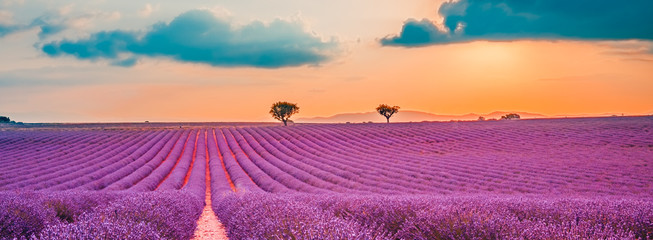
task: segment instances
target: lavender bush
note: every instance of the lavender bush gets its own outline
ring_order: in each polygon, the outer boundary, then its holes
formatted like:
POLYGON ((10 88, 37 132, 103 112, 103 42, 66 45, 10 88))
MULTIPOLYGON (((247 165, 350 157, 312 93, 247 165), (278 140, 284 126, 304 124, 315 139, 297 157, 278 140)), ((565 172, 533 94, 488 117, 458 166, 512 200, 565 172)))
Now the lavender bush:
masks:
POLYGON ((62 192, 22 192, 18 193, 0 192, 0 239, 26 238, 61 239, 97 239, 93 236, 102 236, 106 239, 189 239, 193 234, 196 224, 196 220, 201 213, 203 206, 203 200, 192 194, 177 191, 137 193, 133 192, 114 193, 72 191, 62 192))
POLYGON ((217 215, 227 227, 229 236, 238 239, 250 238, 263 239, 395 239, 648 239, 653 237, 653 202, 647 199, 577 198, 493 196, 442 196, 424 195, 412 196, 356 195, 263 194, 247 193, 217 197, 213 205, 217 215))
POLYGON ((626 118, 549 119, 543 120, 430 123, 297 125, 291 128, 247 125, 228 126, 209 124, 180 129, 177 125, 158 128, 113 124, 110 130, 100 129, 103 125, 57 126, 44 129, 0 129, 0 239, 42 238, 47 239, 190 239, 204 204, 205 194, 211 194, 212 207, 232 239, 652 239, 653 153, 653 120, 649 117, 626 118))
POLYGON ((234 239, 374 239, 373 232, 369 231, 350 221, 336 217, 328 212, 322 211, 319 207, 306 204, 285 195, 280 195, 249 193, 242 194, 231 194, 219 197, 213 203, 213 208, 216 214, 226 227, 229 238, 234 239))

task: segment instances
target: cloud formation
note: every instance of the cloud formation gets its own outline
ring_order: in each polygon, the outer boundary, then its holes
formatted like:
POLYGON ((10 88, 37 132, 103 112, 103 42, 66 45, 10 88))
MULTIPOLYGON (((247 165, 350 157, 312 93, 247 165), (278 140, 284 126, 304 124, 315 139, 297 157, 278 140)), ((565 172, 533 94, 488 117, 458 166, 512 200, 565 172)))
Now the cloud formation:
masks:
POLYGON ((337 48, 337 43, 333 41, 324 41, 313 34, 305 31, 302 24, 295 21, 275 20, 267 24, 259 21, 255 21, 240 27, 236 27, 229 21, 217 18, 207 10, 193 10, 180 15, 169 23, 159 23, 152 26, 149 30, 142 32, 123 31, 119 30, 98 32, 85 39, 56 41, 42 45, 42 51, 53 57, 65 55, 72 55, 79 59, 91 60, 108 59, 115 65, 122 66, 131 66, 137 62, 137 58, 144 56, 151 57, 166 57, 182 62, 203 63, 215 66, 249 66, 267 68, 273 68, 311 64, 318 64, 329 59, 329 54, 337 48))
POLYGON ((650 23, 653 22, 653 1, 647 0, 634 0, 626 2, 599 0, 579 0, 575 1, 559 0, 461 0, 456 2, 450 1, 442 4, 439 10, 439 14, 444 17, 443 28, 439 28, 431 21, 427 19, 420 20, 410 19, 405 22, 399 35, 385 37, 380 40, 381 44, 385 45, 411 47, 438 44, 484 40, 498 41, 528 39, 567 39, 590 40, 617 40, 634 39, 653 40, 653 28, 650 23))
POLYGON ((149 3, 147 3, 143 9, 138 12, 138 14, 142 17, 149 17, 151 14, 159 9, 159 5, 153 5, 149 3))
POLYGON ((35 18, 29 23, 13 23, 12 18, 12 13, 7 11, 0 10, 0 38, 13 33, 30 30, 36 28, 39 30, 38 35, 40 39, 44 39, 62 32, 69 29, 79 29, 88 28, 92 21, 99 20, 111 21, 119 19, 121 16, 119 12, 110 12, 94 11, 71 17, 70 14, 72 6, 67 6, 55 11, 48 11, 35 18))
POLYGON ((19 31, 23 30, 24 28, 23 26, 8 24, 0 24, 0 37, 3 37, 9 34, 19 31))
POLYGON ((13 22, 13 13, 5 10, 0 9, 0 38, 13 33, 24 30, 27 26, 20 25, 13 22))
POLYGON ((59 16, 51 14, 46 14, 34 19, 28 28, 37 27, 40 29, 38 35, 40 39, 45 39, 46 37, 54 35, 63 31, 69 27, 62 20, 58 19, 59 16))

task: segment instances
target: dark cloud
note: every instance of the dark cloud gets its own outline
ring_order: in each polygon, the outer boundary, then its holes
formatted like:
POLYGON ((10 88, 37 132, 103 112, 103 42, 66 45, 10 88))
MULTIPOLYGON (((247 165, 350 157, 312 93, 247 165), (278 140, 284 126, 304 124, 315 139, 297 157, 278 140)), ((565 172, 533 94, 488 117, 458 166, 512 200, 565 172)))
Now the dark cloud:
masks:
POLYGON ((440 15, 444 17, 444 29, 439 29, 430 21, 426 19, 419 21, 410 19, 406 21, 399 35, 386 37, 380 40, 383 45, 393 45, 411 47, 417 46, 479 40, 492 40, 496 41, 526 39, 567 39, 590 40, 615 40, 634 39, 653 40, 653 0, 633 0, 624 2, 600 0, 491 0, 460 0, 462 1, 444 3, 439 9, 440 15))
POLYGON ((199 10, 194 10, 181 14, 169 23, 157 23, 145 32, 134 32, 118 30, 94 33, 89 38, 77 40, 65 40, 48 43, 42 46, 42 51, 53 57, 64 55, 71 55, 81 59, 93 60, 98 59, 110 59, 114 65, 125 66, 130 66, 136 63, 136 59, 141 56, 156 57, 167 57, 178 61, 209 64, 215 66, 249 66, 267 68, 273 68, 311 64, 318 64, 329 59, 329 54, 338 46, 334 41, 326 42, 313 34, 305 31, 300 23, 278 19, 267 24, 256 21, 240 27, 234 27, 230 22, 217 18, 209 11, 199 10), (125 60, 124 55, 129 55, 125 60))
POLYGON ((50 24, 45 24, 40 26, 40 31, 38 35, 40 37, 39 38, 43 39, 51 35, 57 34, 58 33, 68 28, 64 25, 50 24))
POLYGON ((435 25, 430 21, 426 19, 419 21, 412 19, 408 19, 404 24, 401 31, 401 35, 397 37, 385 38, 381 40, 382 44, 387 45, 396 45, 415 46, 428 45, 437 42, 446 42, 450 37, 447 33, 439 31, 435 25))
POLYGON ((101 58, 116 59, 118 58, 120 53, 132 51, 137 46, 139 42, 135 33, 122 31, 110 31, 106 32, 100 32, 92 34, 88 39, 73 41, 64 40, 59 42, 53 42, 46 44, 42 47, 42 51, 51 56, 59 56, 63 54, 67 54, 72 55, 80 59, 90 59, 92 60, 101 58))

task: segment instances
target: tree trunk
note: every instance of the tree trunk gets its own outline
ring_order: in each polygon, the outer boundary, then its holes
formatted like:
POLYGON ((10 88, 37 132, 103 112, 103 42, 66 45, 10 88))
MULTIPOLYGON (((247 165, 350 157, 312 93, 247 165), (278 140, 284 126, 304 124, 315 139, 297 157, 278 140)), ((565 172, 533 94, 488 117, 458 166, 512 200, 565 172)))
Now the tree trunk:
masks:
POLYGON ((389 123, 389 117, 385 118, 387 119, 387 123, 389 123))
POLYGON ((287 126, 287 120, 282 120, 284 124, 284 126, 287 126))

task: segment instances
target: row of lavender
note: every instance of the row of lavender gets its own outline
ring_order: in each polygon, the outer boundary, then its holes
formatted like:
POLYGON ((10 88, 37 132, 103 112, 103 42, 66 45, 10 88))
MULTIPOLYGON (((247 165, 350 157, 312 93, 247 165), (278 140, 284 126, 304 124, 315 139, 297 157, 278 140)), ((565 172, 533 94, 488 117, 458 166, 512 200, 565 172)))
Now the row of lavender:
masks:
MULTIPOLYGON (((557 152, 558 148, 552 145, 559 139, 551 139, 550 143, 540 143, 541 147, 518 155, 501 151, 469 148, 454 152, 432 155, 414 154, 406 150, 410 145, 400 143, 409 137, 382 136, 395 142, 397 146, 385 146, 379 141, 369 141, 370 136, 359 137, 348 133, 358 129, 347 129, 341 126, 323 126, 324 130, 312 126, 289 129, 271 128, 253 128, 221 129, 224 136, 238 144, 229 144, 230 150, 236 153, 236 157, 248 173, 258 174, 259 169, 284 186, 269 187, 269 179, 254 179, 258 185, 271 192, 279 192, 288 189, 304 192, 315 192, 321 189, 340 192, 364 191, 378 193, 453 193, 457 192, 476 193, 499 191, 505 193, 567 193, 593 195, 650 195, 652 191, 650 184, 650 157, 650 149, 621 149, 617 151, 601 151, 600 147, 585 143, 579 138, 574 144, 585 144, 585 149, 559 150, 568 154, 564 156, 546 156, 550 152, 557 152), (249 167, 250 163, 257 165, 258 169, 249 167), (302 181, 297 184, 294 179, 302 181)), ((620 142, 629 141, 613 135, 604 139, 620 142)), ((429 151, 430 145, 422 144, 417 152, 429 151)), ((367 133, 378 134, 383 132, 378 129, 367 133)), ((510 144, 500 149, 510 149, 510 144)), ((653 143, 649 140, 641 146, 653 143)), ((624 135, 630 132, 616 132, 624 135)))
MULTIPOLYGON (((391 187, 404 180, 407 187, 429 186, 429 183, 414 184, 415 173, 431 174, 433 168, 429 163, 447 160, 441 157, 411 155, 409 151, 419 152, 428 151, 428 147, 410 145, 405 142, 428 137, 434 133, 413 132, 409 129, 392 126, 398 135, 407 134, 412 136, 391 138, 380 125, 370 126, 373 130, 340 126, 304 126, 292 128, 248 128, 222 129, 222 135, 231 143, 230 150, 250 157, 248 164, 253 163, 285 186, 282 191, 266 190, 277 193, 214 194, 213 208, 234 239, 484 239, 649 239, 653 237, 653 215, 650 186, 652 176, 646 167, 652 153, 653 139, 647 137, 652 125, 650 119, 644 119, 629 128, 622 126, 633 122, 610 124, 600 131, 599 140, 588 144, 582 133, 590 129, 577 130, 578 126, 551 129, 535 134, 531 131, 523 141, 536 141, 539 135, 558 134, 560 130, 564 136, 533 144, 542 146, 520 155, 523 167, 515 168, 508 157, 515 152, 509 146, 519 141, 502 146, 480 147, 476 155, 490 154, 504 159, 484 162, 482 158, 463 159, 471 155, 460 154, 458 163, 448 161, 446 170, 455 171, 447 177, 456 176, 465 180, 476 178, 481 185, 501 177, 500 167, 509 167, 509 171, 535 169, 527 172, 534 182, 523 186, 529 194, 474 194, 459 188, 453 189, 454 195, 379 195, 378 184, 387 182, 390 186, 385 193, 403 193, 410 190, 391 187), (553 154, 566 160, 586 163, 577 165, 564 164, 554 171, 539 171, 539 166, 551 165, 546 159, 533 156, 557 150, 553 145, 561 141, 571 144, 572 150, 562 148, 561 152, 575 154, 590 152, 592 156, 568 156, 553 154), (604 189, 610 186, 569 175, 578 170, 586 179, 600 173, 609 178, 620 176, 627 180, 615 184, 625 184, 627 188, 604 189), (285 189, 308 192, 306 185, 337 192, 340 186, 348 193, 361 190, 353 194, 297 194, 285 189), (587 187, 585 192, 568 189, 555 178, 567 178, 587 187), (273 166, 303 183, 287 182, 269 167, 273 166), (302 173, 309 173, 324 182, 313 179, 304 180, 302 173), (552 185, 533 192, 531 185, 552 185), (374 159, 380 156, 391 156, 400 160, 374 159), (608 151, 601 153, 603 142, 609 142, 608 151), (627 167, 643 163, 644 169, 627 167), (509 154, 493 152, 506 148, 509 154), (455 172, 462 164, 467 171, 455 172), (257 161, 257 155, 265 159, 267 163, 257 161), (640 149, 621 148, 632 145, 640 149), (370 175, 358 178, 368 170, 370 175), (346 186, 342 183, 361 183, 346 186), (550 191, 557 188, 564 188, 559 191, 550 191), (413 162, 414 168, 406 167, 413 162), (409 164, 395 164, 405 161, 409 164)), ((267 184, 265 179, 251 179, 267 184)), ((447 154, 459 154, 458 149, 447 154)), ((469 145, 470 140, 460 140, 469 145)))
MULTIPOLYGON (((141 134, 120 140, 110 138, 94 151, 88 151, 84 154, 69 154, 48 157, 42 156, 35 156, 29 159, 36 159, 32 162, 25 160, 20 168, 12 169, 3 169, 6 174, 0 184, 0 189, 66 190, 72 189, 79 190, 123 190, 129 188, 140 190, 154 190, 167 179, 166 184, 171 184, 178 189, 184 182, 184 178, 166 178, 177 164, 181 167, 174 172, 180 172, 185 176, 193 159, 194 145, 195 138, 190 135, 199 135, 199 130, 187 131, 140 132, 141 134), (180 156, 183 150, 188 150, 184 156, 180 156), (191 144, 187 144, 187 140, 192 140, 191 144)), ((67 148, 75 148, 75 145, 71 145, 67 148)), ((60 148, 67 150, 65 146, 60 148)), ((163 189, 171 189, 167 187, 163 189)))
POLYGON ((456 196, 410 195, 399 196, 383 195, 346 195, 342 194, 328 195, 248 193, 214 197, 213 209, 226 227, 229 237, 234 239, 456 239, 653 239, 653 204, 650 200, 618 199, 601 197, 595 198, 563 198, 551 196, 526 197, 512 196, 456 196))
MULTIPOLYGON (((519 140, 519 131, 507 132, 512 136, 509 144, 495 144, 496 149, 487 147, 468 147, 454 151, 427 154, 440 145, 460 145, 457 140, 441 140, 432 144, 407 144, 401 142, 412 141, 421 136, 396 137, 389 134, 380 126, 368 127, 377 129, 364 131, 364 135, 355 135, 362 128, 349 128, 345 126, 315 126, 290 129, 270 128, 268 133, 277 132, 279 136, 269 142, 277 141, 288 146, 307 159, 319 159, 326 164, 354 174, 361 179, 369 180, 378 185, 386 183, 400 191, 423 190, 427 192, 481 192, 502 191, 508 193, 548 193, 553 192, 616 195, 630 194, 637 195, 649 195, 653 192, 650 184, 653 167, 650 156, 653 139, 646 130, 652 124, 644 120, 633 123, 628 122, 622 124, 637 124, 626 132, 616 126, 611 135, 597 137, 600 141, 611 142, 607 147, 587 142, 577 134, 569 133, 563 137, 550 137, 535 143, 530 143, 541 138, 519 140), (513 153, 511 149, 520 148, 524 145, 537 145, 537 148, 513 153), (571 143, 566 147, 556 146, 561 142, 571 143), (392 140, 392 145, 384 143, 392 140), (306 151, 301 153, 296 147, 306 151), (405 185, 410 189, 401 189, 405 185)), ((387 127, 398 132, 409 132, 412 128, 420 130, 419 126, 387 127)), ((561 128, 542 131, 538 135, 557 134, 568 129, 561 128)), ((437 136, 437 133, 429 132, 422 136, 437 136)), ((473 143, 472 139, 460 140, 466 144, 473 143)), ((531 133, 538 130, 536 125, 531 127, 531 133)), ((503 139, 489 139, 500 143, 503 139)), ((421 128, 428 130, 430 126, 421 128)))
POLYGON ((93 131, 41 131, 37 132, 31 131, 5 131, 0 138, 0 150, 3 154, 0 158, 0 168, 4 174, 0 176, 0 180, 5 180, 9 178, 22 175, 27 174, 61 164, 61 158, 69 158, 80 155, 84 156, 97 151, 107 146, 122 140, 126 137, 132 137, 129 132, 121 133, 109 132, 111 133, 100 133, 93 131))
MULTIPOLYGON (((163 138, 166 132, 147 132, 139 134, 135 134, 127 138, 109 138, 99 147, 78 154, 72 153, 61 155, 52 154, 52 152, 45 152, 41 155, 37 155, 25 160, 14 159, 18 163, 22 163, 19 167, 8 169, 2 169, 3 173, 8 173, 5 176, 14 178, 4 179, 1 184, 2 189, 13 189, 60 190, 80 187, 118 169, 143 156, 145 152, 153 150, 154 145, 163 138)), ((64 146, 56 146, 65 151, 76 147, 75 143, 64 146)), ((58 145, 58 141, 54 140, 49 144, 58 145)))
MULTIPOLYGON (((316 203, 306 204, 291 200, 301 196, 304 202, 311 198, 320 199, 326 193, 351 193, 352 199, 339 194, 342 203, 380 200, 376 193, 398 195, 408 193, 490 193, 497 189, 513 194, 520 193, 591 195, 628 195, 633 203, 639 198, 651 196, 650 138, 651 120, 645 118, 632 122, 600 122, 589 124, 516 121, 511 127, 502 123, 432 124, 348 125, 313 125, 290 128, 267 127, 145 131, 100 132, 78 132, 84 139, 71 134, 59 141, 56 135, 36 134, 26 140, 6 135, 0 136, 0 142, 12 145, 1 150, 7 154, 0 157, 0 161, 11 164, 0 166, 0 189, 35 189, 56 190, 75 189, 74 194, 87 195, 86 190, 125 190, 122 194, 144 195, 136 192, 155 190, 154 195, 185 194, 197 199, 196 204, 201 206, 206 186, 206 174, 209 169, 213 201, 219 216, 229 226, 237 225, 254 226, 257 218, 228 217, 239 216, 252 209, 246 203, 254 199, 276 198, 278 203, 265 209, 271 213, 278 213, 289 206, 293 209, 314 208, 316 203), (36 144, 40 150, 25 155, 25 145, 36 144), (597 131, 598 141, 588 141, 587 131, 597 131), (316 193, 320 195, 286 195, 297 192, 316 193), (236 197, 229 193, 233 190, 247 194, 236 197), (21 157, 19 162, 4 156, 21 157), (230 208, 228 215, 219 212, 230 208), (265 190, 278 195, 262 194, 265 190), (528 181, 520 185, 520 178, 528 181), (553 146, 562 142, 568 145, 553 146)), ((332 218, 329 211, 319 207, 324 213, 311 211, 302 216, 318 215, 327 226, 340 226, 323 234, 350 232, 340 221, 381 238, 406 235, 388 235, 376 227, 348 219, 332 218)), ((266 218, 270 229, 287 224, 315 224, 289 215, 288 218, 266 218)), ((74 225, 83 223, 80 219, 55 226, 73 226, 69 229, 85 230, 74 234, 88 234, 94 227, 74 225)), ((230 236, 246 233, 248 228, 230 227, 230 236)), ((621 228, 605 234, 641 234, 621 228)), ((86 212, 96 212, 112 203, 106 202, 86 212)), ((505 236, 526 236, 505 230, 505 236)), ((612 224, 626 224, 618 219, 611 219, 612 224)), ((447 215, 447 219, 456 220, 455 216, 447 215)), ((189 213, 178 219, 188 219, 189 213)), ((605 208, 606 215, 613 210, 605 208)))
POLYGON ((194 195, 184 191, 136 192, 63 191, 62 191, 29 191, 25 192, 0 192, 0 239, 188 239, 192 237, 198 219, 204 206, 203 200, 194 195))
POLYGON ((24 156, 23 164, 0 168, 4 174, 0 179, 0 190, 16 189, 57 190, 75 189, 92 190, 147 190, 178 188, 184 182, 167 180, 169 175, 188 175, 194 155, 201 151, 196 142, 207 148, 203 154, 220 161, 226 176, 222 179, 233 184, 237 190, 250 191, 326 193, 330 192, 399 194, 406 193, 538 193, 542 194, 555 193, 595 195, 652 195, 653 189, 650 173, 653 169, 650 158, 652 141, 644 131, 651 125, 645 119, 636 122, 614 123, 605 127, 602 135, 597 134, 598 140, 588 143, 582 133, 596 130, 592 124, 581 130, 584 125, 563 122, 555 129, 550 122, 524 124, 516 122, 512 129, 498 123, 488 126, 469 123, 395 125, 314 125, 285 128, 266 127, 152 131, 107 139, 102 147, 93 147, 84 154, 75 154, 85 149, 74 144, 59 148, 64 154, 45 150, 33 156, 24 156), (459 133, 455 136, 450 129, 456 127, 459 133), (630 129, 622 129, 626 124, 635 126, 630 129), (52 154, 46 162, 42 161, 48 153, 52 154), (567 147, 557 146, 561 142, 566 142, 567 147), (634 146, 618 148, 614 146, 634 146))
MULTIPOLYGON (((64 188, 46 188, 41 191, 30 191, 34 185, 0 193, 0 239, 28 238, 51 239, 188 239, 192 237, 199 217, 203 209, 207 168, 209 161, 206 144, 207 131, 193 130, 177 131, 145 132, 124 138, 117 137, 106 139, 105 146, 86 156, 95 156, 100 159, 86 158, 74 159, 75 165, 55 158, 47 159, 55 163, 42 163, 54 166, 65 165, 47 172, 36 171, 35 176, 48 175, 53 171, 61 176, 71 176, 54 186, 68 186, 64 188), (73 190, 56 191, 63 189, 73 190), (81 164, 88 165, 76 167, 81 164)), ((44 177, 45 182, 34 181, 38 187, 53 181, 44 177)), ((75 148, 74 144, 65 149, 75 148)), ((5 178, 5 182, 13 178, 5 178)), ((39 164, 30 167, 37 168, 39 164)))

